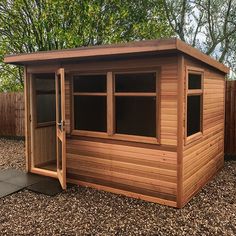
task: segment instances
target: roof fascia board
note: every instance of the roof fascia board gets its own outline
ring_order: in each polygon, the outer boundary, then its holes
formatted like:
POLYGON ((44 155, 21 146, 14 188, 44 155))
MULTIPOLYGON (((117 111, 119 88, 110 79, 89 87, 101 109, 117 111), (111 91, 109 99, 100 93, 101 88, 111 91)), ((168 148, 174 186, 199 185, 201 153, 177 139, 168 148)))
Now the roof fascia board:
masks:
POLYGON ((127 44, 123 44, 111 47, 111 45, 107 46, 97 46, 85 48, 81 48, 68 50, 53 51, 39 52, 27 54, 11 55, 5 57, 4 60, 5 63, 23 63, 36 61, 53 60, 57 60, 68 59, 88 57, 99 56, 116 55, 136 53, 149 52, 168 50, 176 49, 175 39, 168 40, 160 40, 144 41, 127 44))
POLYGON ((205 63, 221 71, 226 74, 229 73, 229 68, 227 67, 223 64, 214 59, 207 55, 203 53, 197 49, 189 45, 178 39, 176 39, 176 48, 177 50, 182 52, 205 63))

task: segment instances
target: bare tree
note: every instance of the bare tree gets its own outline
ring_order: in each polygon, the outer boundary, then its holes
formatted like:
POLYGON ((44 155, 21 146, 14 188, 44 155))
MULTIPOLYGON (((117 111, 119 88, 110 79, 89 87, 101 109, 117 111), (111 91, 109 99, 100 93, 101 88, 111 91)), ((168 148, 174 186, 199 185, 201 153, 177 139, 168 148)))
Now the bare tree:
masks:
POLYGON ((235 59, 236 51, 236 0, 182 0, 178 1, 174 0, 164 0, 164 6, 168 21, 172 29, 180 39, 199 49, 205 53, 212 56, 221 62, 228 64, 232 70, 236 71, 236 63, 235 59))

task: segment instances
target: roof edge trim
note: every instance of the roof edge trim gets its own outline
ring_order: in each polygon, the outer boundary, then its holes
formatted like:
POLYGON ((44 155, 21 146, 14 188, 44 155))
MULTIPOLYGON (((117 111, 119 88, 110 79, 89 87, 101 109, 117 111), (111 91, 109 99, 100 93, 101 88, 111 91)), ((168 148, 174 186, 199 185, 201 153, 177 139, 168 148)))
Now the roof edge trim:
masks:
POLYGON ((192 57, 209 65, 222 72, 226 74, 229 73, 229 68, 223 64, 219 62, 195 48, 180 40, 176 38, 171 38, 169 39, 164 39, 152 40, 140 41, 118 44, 104 45, 84 47, 77 48, 73 49, 69 49, 49 51, 44 51, 29 53, 10 55, 5 56, 4 63, 18 65, 24 65, 29 63, 42 61, 65 60, 70 59, 90 57, 114 55, 122 55, 136 53, 154 52, 158 52, 172 50, 176 50, 192 57))

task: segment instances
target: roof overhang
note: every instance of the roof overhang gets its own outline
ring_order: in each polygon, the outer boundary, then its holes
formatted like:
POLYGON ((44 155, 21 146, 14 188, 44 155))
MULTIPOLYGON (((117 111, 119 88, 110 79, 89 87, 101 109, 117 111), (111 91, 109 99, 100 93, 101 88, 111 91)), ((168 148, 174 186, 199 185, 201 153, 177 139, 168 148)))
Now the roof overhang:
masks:
POLYGON ((49 51, 42 51, 33 53, 23 54, 9 55, 5 56, 4 61, 5 63, 17 65, 27 65, 32 63, 41 62, 59 62, 67 60, 79 59, 95 57, 106 56, 127 55, 132 54, 153 53, 157 52, 158 53, 170 51, 178 51, 188 55, 209 65, 215 68, 224 73, 229 73, 229 68, 207 55, 194 48, 180 40, 176 38, 170 39, 164 39, 143 41, 127 43, 120 44, 106 45, 86 47, 82 47, 73 49, 69 49, 49 51))

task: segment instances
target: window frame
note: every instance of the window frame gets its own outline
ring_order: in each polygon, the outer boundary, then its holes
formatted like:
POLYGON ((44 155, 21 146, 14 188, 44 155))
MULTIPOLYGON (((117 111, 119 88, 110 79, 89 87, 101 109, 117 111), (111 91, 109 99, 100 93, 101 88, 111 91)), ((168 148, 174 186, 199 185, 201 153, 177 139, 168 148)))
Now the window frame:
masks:
POLYGON ((185 84, 185 128, 184 137, 185 145, 186 145, 195 141, 201 138, 202 138, 204 132, 203 127, 204 127, 203 123, 204 119, 204 69, 196 67, 192 67, 188 66, 186 67, 185 76, 186 79, 185 84), (187 115, 188 97, 191 96, 200 96, 200 131, 189 136, 187 136, 187 115), (188 89, 189 74, 194 74, 201 75, 201 89, 188 89))
MULTIPOLYGON (((132 69, 111 70, 92 72, 76 72, 70 73, 71 83, 71 117, 71 126, 72 130, 71 135, 99 138, 127 141, 145 143, 160 144, 160 107, 161 103, 160 98, 161 98, 160 93, 160 68, 155 68, 150 68, 140 69, 142 70, 132 69), (126 74, 128 73, 156 73, 156 91, 150 95, 151 93, 146 92, 130 93, 130 95, 137 94, 144 94, 144 96, 156 96, 156 137, 151 137, 135 135, 123 134, 115 133, 115 95, 123 96, 128 93, 115 93, 115 74, 126 74), (106 93, 107 101, 107 132, 102 132, 82 130, 75 130, 74 113, 74 96, 79 93, 74 93, 74 76, 85 75, 100 75, 102 74, 106 74, 107 82, 107 89, 106 93)), ((100 93, 97 93, 97 96, 105 96, 100 93)), ((87 92, 83 94, 88 94, 87 92)))

